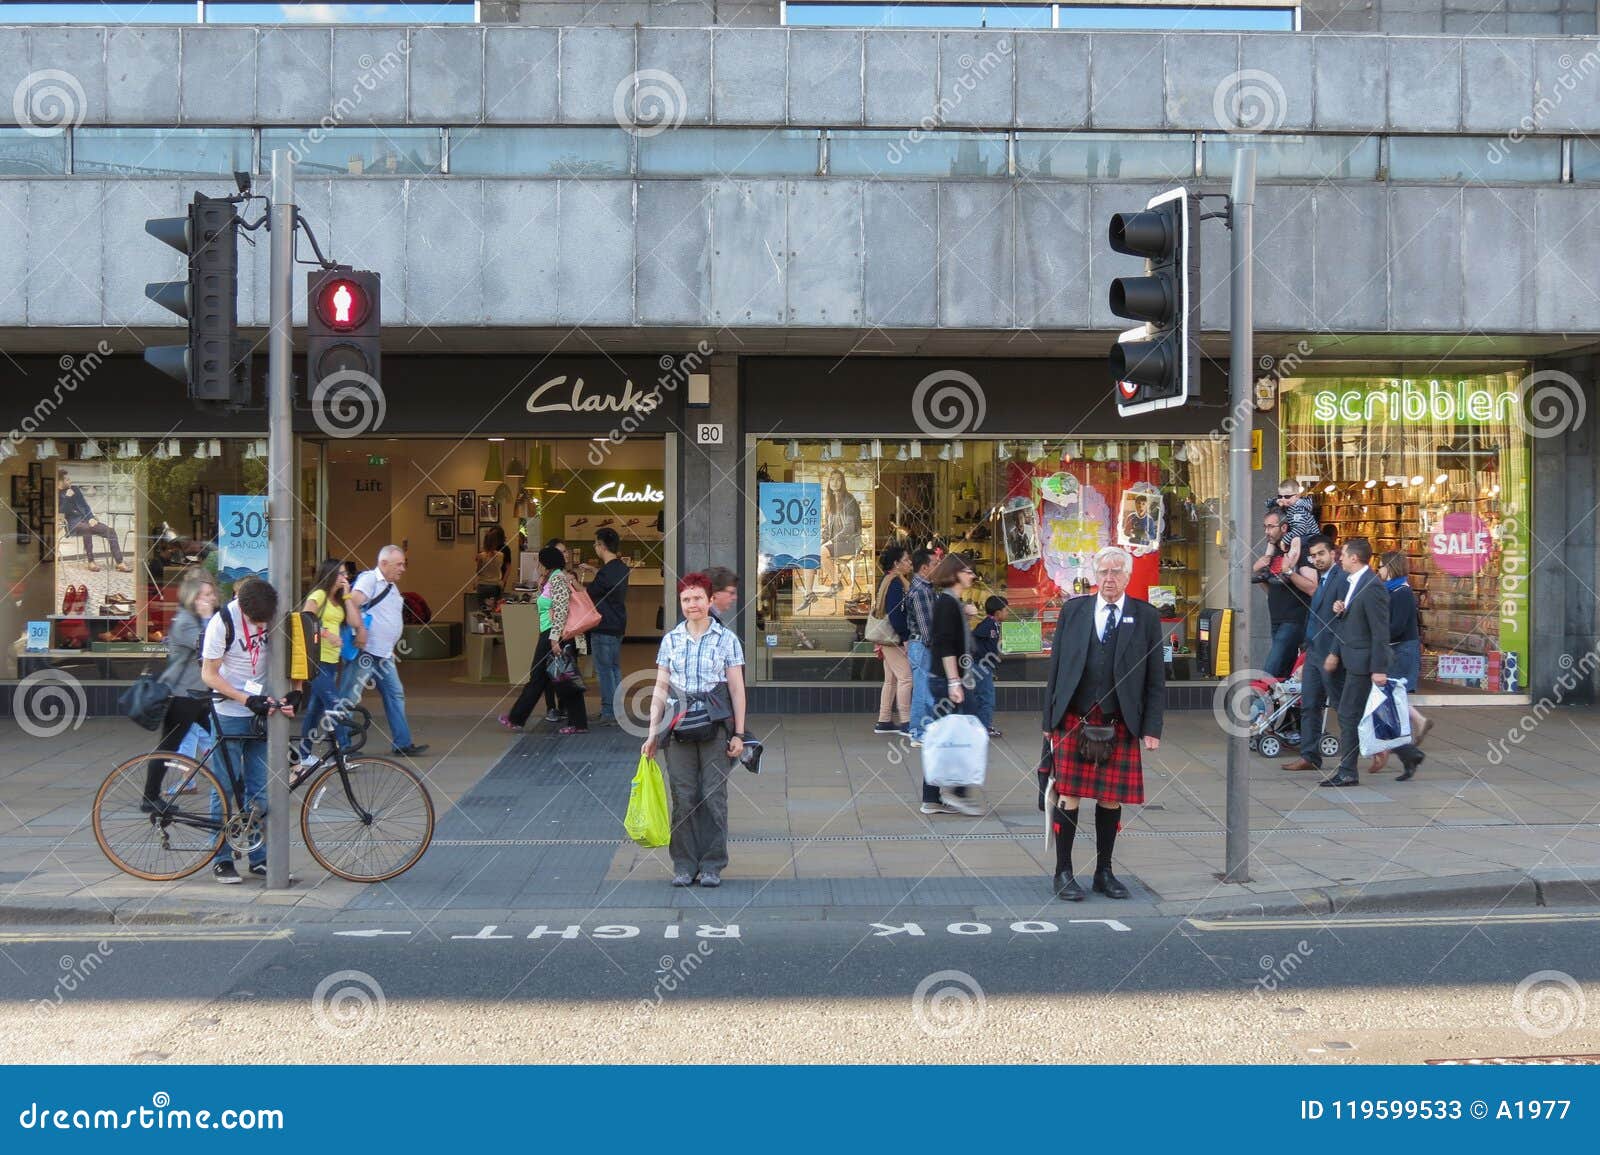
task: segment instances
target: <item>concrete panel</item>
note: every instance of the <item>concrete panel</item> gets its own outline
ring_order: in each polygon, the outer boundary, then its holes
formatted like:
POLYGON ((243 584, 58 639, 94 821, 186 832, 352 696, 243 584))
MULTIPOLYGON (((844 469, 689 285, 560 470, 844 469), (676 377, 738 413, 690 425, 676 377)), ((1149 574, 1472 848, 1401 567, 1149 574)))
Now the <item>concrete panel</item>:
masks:
POLYGON ((474 27, 420 27, 411 29, 408 86, 411 121, 420 123, 477 124, 483 120, 484 92, 484 58, 483 29, 474 27))
POLYGON ((792 123, 817 126, 860 125, 863 114, 863 56, 862 33, 852 30, 791 28, 789 32, 787 77, 788 81, 788 114, 792 123))
POLYGON ((1454 132, 1459 130, 1462 111, 1462 58, 1460 41, 1442 38, 1402 37, 1389 40, 1388 93, 1391 123, 1396 131, 1415 132, 1429 131, 1454 132))
POLYGON ((27 324, 28 256, 26 233, 30 192, 36 188, 49 192, 47 187, 37 182, 0 180, 0 221, 4 224, 9 243, 0 244, 0 325, 21 326, 27 324))
MULTIPOLYGON (((412 182, 400 180, 368 181, 339 180, 331 182, 331 240, 322 242, 354 266, 380 270, 383 275, 383 314, 385 318, 398 319, 410 316, 406 302, 409 284, 405 247, 406 205, 412 182)), ((297 295, 304 290, 297 287, 297 295)))
POLYGON ((632 29, 582 28, 561 29, 560 78, 560 119, 565 123, 615 124, 619 89, 631 90, 635 61, 635 36, 632 29))
POLYGON ((135 125, 144 124, 171 125, 178 123, 179 103, 178 85, 174 81, 174 65, 179 55, 179 33, 176 27, 120 26, 108 30, 106 63, 107 83, 106 119, 113 124, 135 125))
POLYGON ((862 181, 795 181, 790 187, 788 232, 788 322, 795 325, 861 326, 864 312, 864 291, 862 251, 862 181))
POLYGON ((1501 41, 1467 40, 1462 43, 1464 87, 1463 127, 1466 132, 1503 132, 1517 126, 1523 118, 1533 113, 1534 44, 1527 40, 1505 40, 1501 41))
POLYGON ((558 320, 565 325, 627 325, 634 321, 633 281, 634 251, 633 186, 629 181, 560 181, 558 273, 558 320))
MULTIPOLYGON (((143 291, 146 283, 160 279, 182 280, 184 261, 180 255, 144 231, 143 222, 151 217, 180 215, 193 191, 176 181, 106 181, 103 212, 105 268, 102 291, 105 324, 115 326, 164 326, 180 323, 174 315, 148 299, 143 291)), ((241 283, 241 298, 246 294, 247 286, 241 283)), ((240 244, 241 254, 248 246, 240 244)))
POLYGON ((330 94, 331 32, 328 28, 264 27, 259 32, 256 103, 258 120, 265 124, 311 125, 330 113, 331 101, 330 94))
POLYGON ((355 126, 366 123, 394 124, 404 122, 407 106, 407 66, 408 48, 405 28, 347 28, 335 27, 332 31, 331 87, 334 116, 355 126))
POLYGON ((1092 223, 1089 218, 1089 192, 1085 185, 1062 183, 1037 183, 1018 186, 1015 196, 1016 237, 1014 261, 1016 270, 1015 324, 1022 328, 1061 328, 1084 329, 1089 328, 1091 292, 1100 290, 1091 280, 1092 223))
POLYGON ((1242 36, 1240 57, 1241 79, 1263 93, 1263 116, 1251 119, 1287 131, 1309 129, 1312 125, 1316 106, 1313 81, 1314 37, 1294 34, 1256 34, 1242 36))
POLYGON ((1539 40, 1534 42, 1535 114, 1540 117, 1539 132, 1592 132, 1600 130, 1600 48, 1593 41, 1539 40))
MULTIPOLYGON (((30 71, 28 52, 28 29, 22 27, 0 27, 0 92, 14 94, 24 82, 30 71)), ((0 101, 0 125, 15 125, 19 122, 13 111, 13 100, 0 101)))
POLYGON ((938 34, 926 32, 874 32, 865 36, 865 120, 868 125, 891 127, 909 127, 919 125, 926 118, 933 116, 937 90, 938 60, 938 34))
POLYGON ((29 325, 97 325, 102 323, 102 297, 104 218, 101 204, 110 182, 97 180, 57 181, 47 187, 37 184, 28 199, 28 214, 26 219, 27 299, 29 325))
POLYGON ((251 124, 255 122, 256 29, 248 27, 200 26, 183 28, 180 33, 180 103, 184 124, 251 124))
POLYGON ((670 28, 707 28, 715 23, 716 5, 715 0, 653 0, 647 11, 644 24, 648 26, 670 28))
POLYGON ((644 105, 630 113, 640 124, 647 127, 662 123, 709 124, 712 110, 712 35, 708 29, 682 28, 640 29, 638 36, 638 65, 641 74, 664 73, 659 81, 647 76, 643 83, 644 105), (664 101, 656 94, 671 94, 664 101))
POLYGON ((1016 56, 1016 126, 1028 128, 1072 129, 1087 125, 1089 110, 1089 37, 1048 32, 1034 33, 1012 33, 1016 56))
POLYGON ((786 304, 786 235, 788 186, 783 182, 755 181, 747 182, 719 182, 714 188, 712 203, 712 229, 711 316, 714 324, 781 324, 786 304))
POLYGON ((558 313, 558 263, 559 181, 483 181, 483 221, 486 235, 491 239, 483 253, 482 279, 485 322, 491 325, 553 325, 558 313))
POLYGON ((1314 38, 1313 78, 1316 128, 1321 131, 1340 130, 1380 131, 1387 124, 1386 40, 1376 37, 1320 35, 1314 38))
MULTIPOLYGON (((1320 331, 1313 302, 1313 282, 1317 269, 1313 238, 1314 206, 1311 187, 1266 185, 1257 189, 1253 318, 1258 329, 1320 331)), ((1217 285, 1225 296, 1228 266, 1225 255, 1221 264, 1212 265, 1213 273, 1207 277, 1207 303, 1218 294, 1217 285)))
MULTIPOLYGON (((1479 12, 1475 11, 1461 12, 1446 11, 1444 18, 1444 32, 1448 35, 1475 36, 1505 36, 1509 31, 1508 15, 1503 12, 1479 12)), ((1461 0, 1452 0, 1454 4, 1461 0)))
POLYGON ((1314 245, 1323 258, 1315 263, 1313 282, 1314 325, 1318 329, 1355 329, 1380 332, 1389 327, 1387 190, 1381 186, 1344 183, 1337 186, 1325 186, 1315 191, 1314 245))
POLYGON ((1005 185, 953 182, 940 185, 940 325, 956 327, 1010 327, 1013 323, 1014 227, 1011 189, 1005 185))
MULTIPOLYGON (((105 63, 105 29, 93 27, 42 26, 28 29, 28 60, 32 82, 27 99, 32 102, 29 116, 37 125, 48 126, 106 123, 109 119, 105 63), (62 93, 60 100, 52 98, 50 93, 62 93), (66 77, 54 76, 50 73, 65 73, 66 77)), ((14 106, 16 89, 6 91, 14 106)))
POLYGON ((717 124, 759 125, 784 123, 786 95, 786 30, 780 28, 716 29, 712 44, 713 117, 717 124))
POLYGON ((711 182, 681 181, 642 181, 638 184, 635 234, 636 266, 636 315, 638 324, 703 324, 711 308, 710 270, 712 186, 711 182))
POLYGON ((1542 330, 1594 332, 1600 312, 1600 295, 1592 271, 1600 265, 1600 229, 1594 228, 1592 192, 1575 188, 1556 189, 1549 188, 1536 190, 1536 241, 1535 256, 1537 303, 1537 327, 1542 330))
POLYGON ((937 322, 938 283, 936 270, 939 210, 937 185, 895 181, 866 184, 863 197, 863 246, 867 325, 890 327, 929 327, 937 322))
POLYGON ((427 326, 482 324, 484 311, 481 271, 486 246, 483 219, 482 182, 474 180, 418 180, 409 182, 405 227, 407 299, 406 323, 427 326))
POLYGON ((1463 328, 1464 302, 1462 291, 1461 210, 1460 190, 1416 187, 1394 187, 1389 198, 1390 236, 1389 279, 1391 296, 1401 314, 1391 319, 1391 327, 1412 330, 1458 332, 1463 328))
POLYGON ((1464 288, 1464 328, 1470 331, 1525 332, 1536 328, 1535 305, 1536 200, 1534 189, 1469 188, 1463 189, 1462 232, 1457 242, 1463 250, 1464 288), (1483 244, 1481 238, 1494 237, 1494 244, 1483 244))
POLYGON ((1253 109, 1258 108, 1270 120, 1271 103, 1251 104, 1241 86, 1246 79, 1239 76, 1240 37, 1232 34, 1191 35, 1166 37, 1165 54, 1165 115, 1168 128, 1188 130, 1225 131, 1254 127, 1253 109))
POLYGON ((1014 41, 1010 32, 982 31, 948 31, 940 34, 939 90, 939 117, 943 125, 1002 127, 1009 125, 1013 117, 1014 66, 1014 41))
MULTIPOLYGON (((1198 288, 1201 310, 1201 328, 1224 331, 1228 328, 1231 305, 1229 298, 1229 271, 1231 267, 1231 234, 1228 230, 1202 224, 1199 230, 1201 247, 1201 276, 1198 288)), ((1095 239, 1104 244, 1104 237, 1097 228, 1095 239)), ((1102 286, 1095 286, 1096 293, 1102 292, 1102 286)))
POLYGON ((554 28, 488 27, 485 31, 485 121, 489 123, 555 123, 558 115, 559 35, 554 28))
POLYGON ((1090 65, 1091 123, 1096 129, 1118 130, 1133 129, 1159 129, 1163 126, 1164 98, 1161 84, 1157 82, 1164 69, 1164 37, 1158 34, 1116 33, 1097 35, 1092 40, 1090 65))

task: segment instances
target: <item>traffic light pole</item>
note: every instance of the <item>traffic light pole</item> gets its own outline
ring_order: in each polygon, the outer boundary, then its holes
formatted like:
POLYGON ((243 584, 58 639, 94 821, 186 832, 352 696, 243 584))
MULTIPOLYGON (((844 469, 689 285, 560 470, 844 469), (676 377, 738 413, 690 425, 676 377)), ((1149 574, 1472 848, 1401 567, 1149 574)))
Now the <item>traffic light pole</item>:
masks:
MULTIPOLYGON (((272 185, 270 215, 270 302, 267 391, 269 465, 268 500, 269 580, 278 593, 280 618, 292 622, 295 609, 294 538, 294 480, 292 426, 292 322, 293 260, 296 219, 293 158, 289 150, 277 149, 272 152, 272 185)), ((284 889, 289 885, 290 806, 288 755, 291 721, 275 712, 268 722, 268 760, 267 889, 284 889)), ((267 693, 280 700, 287 692, 287 630, 282 630, 269 667, 267 693)))
MULTIPOLYGON (((1230 212, 1232 271, 1231 279, 1230 388, 1230 467, 1229 600, 1233 609, 1231 670, 1234 679, 1248 666, 1251 646, 1249 600, 1251 517, 1253 377, 1253 206, 1255 187, 1255 153, 1246 147, 1235 153, 1230 212)), ((1225 883, 1250 882, 1249 753, 1247 734, 1237 725, 1231 727, 1227 750, 1225 883)))

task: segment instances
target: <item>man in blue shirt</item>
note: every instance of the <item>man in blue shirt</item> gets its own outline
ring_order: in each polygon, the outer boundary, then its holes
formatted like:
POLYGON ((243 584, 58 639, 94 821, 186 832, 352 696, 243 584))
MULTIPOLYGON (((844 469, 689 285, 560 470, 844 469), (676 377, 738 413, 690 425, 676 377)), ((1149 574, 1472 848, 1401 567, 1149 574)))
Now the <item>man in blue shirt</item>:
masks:
POLYGON ((913 577, 905 600, 906 618, 909 634, 907 653, 913 690, 910 725, 911 745, 920 746, 924 730, 933 719, 934 703, 928 687, 930 666, 927 642, 931 634, 935 590, 928 579, 936 561, 930 549, 922 548, 912 552, 913 577))

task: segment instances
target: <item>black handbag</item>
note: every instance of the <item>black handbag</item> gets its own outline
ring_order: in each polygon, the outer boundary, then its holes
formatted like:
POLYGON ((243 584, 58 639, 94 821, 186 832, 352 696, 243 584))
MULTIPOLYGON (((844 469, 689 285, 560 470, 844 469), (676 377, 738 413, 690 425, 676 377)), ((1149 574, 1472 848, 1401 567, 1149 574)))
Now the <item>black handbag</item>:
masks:
POLYGON ((145 672, 118 697, 118 708, 123 714, 138 725, 148 730, 155 731, 161 729, 172 694, 170 687, 158 678, 145 672))
POLYGON ((691 695, 687 701, 683 710, 674 721, 671 731, 673 737, 680 740, 697 743, 707 741, 716 735, 717 724, 713 721, 706 697, 699 695, 691 695))
POLYGON ((564 688, 582 688, 582 681, 579 671, 575 646, 562 646, 559 650, 552 652, 548 660, 548 669, 552 681, 564 688))

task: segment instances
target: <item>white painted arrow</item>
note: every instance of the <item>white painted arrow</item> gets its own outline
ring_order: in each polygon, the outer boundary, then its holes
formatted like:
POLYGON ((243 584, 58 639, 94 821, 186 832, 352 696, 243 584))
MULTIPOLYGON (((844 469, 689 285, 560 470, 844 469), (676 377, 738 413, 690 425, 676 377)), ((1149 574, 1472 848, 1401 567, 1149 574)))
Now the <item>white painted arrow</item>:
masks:
POLYGON ((362 930, 332 932, 336 935, 340 936, 369 938, 387 935, 395 935, 408 936, 415 932, 407 931, 393 931, 377 929, 366 929, 362 930))

